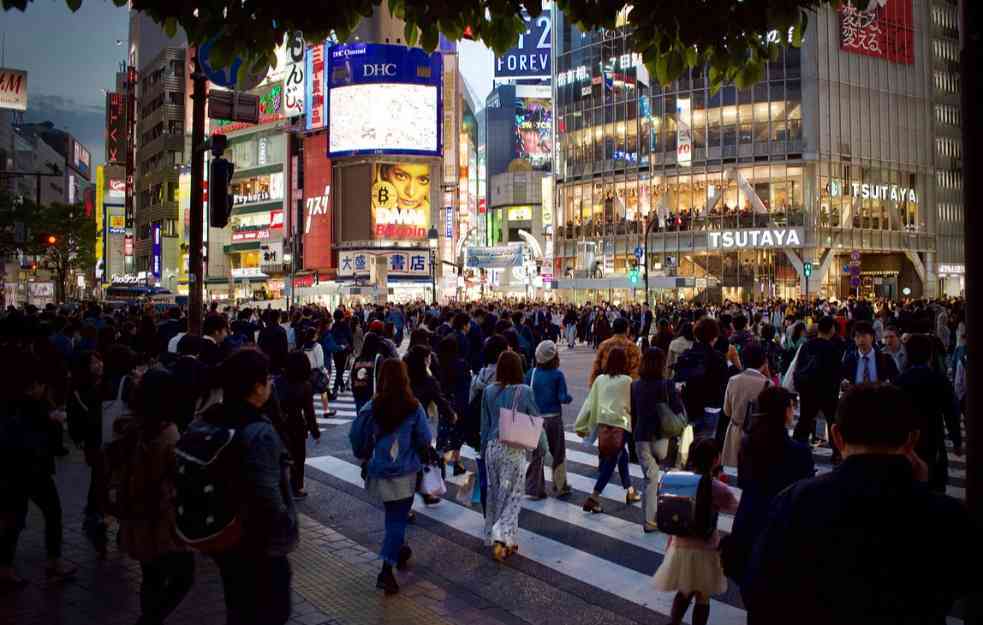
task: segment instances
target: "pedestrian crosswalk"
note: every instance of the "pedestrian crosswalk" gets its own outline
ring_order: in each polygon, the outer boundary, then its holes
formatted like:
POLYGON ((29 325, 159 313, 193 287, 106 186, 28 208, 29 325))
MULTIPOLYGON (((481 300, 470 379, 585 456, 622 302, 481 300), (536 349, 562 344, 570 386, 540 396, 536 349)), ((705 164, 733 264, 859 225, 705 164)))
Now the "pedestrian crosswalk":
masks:
MULTIPOLYGON (((565 432, 567 481, 574 493, 567 499, 523 499, 519 535, 520 557, 661 615, 669 615, 673 594, 656 591, 651 580, 668 549, 668 536, 660 532, 646 533, 642 531, 643 514, 640 504, 626 504, 625 491, 617 473, 601 494, 602 514, 585 513, 580 506, 593 490, 597 475, 598 458, 595 444, 588 444, 573 432, 565 432)), ((484 521, 480 505, 463 504, 457 500, 458 489, 466 483, 467 476, 454 476, 447 470, 448 494, 438 506, 424 506, 418 498, 413 506, 418 514, 473 538, 483 539, 484 521)), ((306 459, 307 467, 358 489, 364 488, 360 463, 347 450, 306 459)), ((737 588, 731 582, 727 592, 713 599, 711 622, 722 624, 744 624, 746 616, 737 588)), ((320 428, 346 428, 355 417, 354 400, 349 392, 340 394, 329 406, 338 413, 331 417, 324 417, 319 397, 314 397, 320 428)), ((950 455, 951 481, 962 485, 949 487, 949 494, 965 498, 963 459, 950 455)), ((832 470, 830 449, 817 447, 813 453, 819 473, 832 470)), ((644 488, 642 468, 630 463, 630 483, 640 491, 644 488)), ((475 471, 476 451, 465 445, 461 454, 469 471, 475 471)), ((721 532, 729 533, 733 525, 733 515, 721 514, 717 525, 721 532)), ((736 471, 727 468, 730 485, 736 483, 736 471)), ((552 485, 552 474, 548 465, 545 469, 546 480, 552 485)), ((961 624, 959 619, 949 618, 949 625, 961 624)), ((739 498, 741 491, 731 486, 739 498)))

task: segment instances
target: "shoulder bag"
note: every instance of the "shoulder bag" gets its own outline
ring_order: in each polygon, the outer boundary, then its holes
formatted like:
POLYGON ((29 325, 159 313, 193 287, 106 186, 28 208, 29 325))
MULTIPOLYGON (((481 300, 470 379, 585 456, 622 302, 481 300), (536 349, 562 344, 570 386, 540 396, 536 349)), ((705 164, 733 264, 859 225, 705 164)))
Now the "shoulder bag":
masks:
POLYGON ((522 388, 517 386, 515 390, 511 409, 500 407, 499 412, 499 440, 504 444, 512 447, 530 450, 537 449, 543 426, 543 418, 523 413, 518 411, 518 403, 522 388))
POLYGON ((665 381, 666 385, 666 401, 656 403, 656 410, 658 415, 661 434, 661 438, 673 438, 681 436, 688 422, 685 415, 676 413, 671 407, 669 403, 669 394, 672 392, 667 385, 674 383, 670 381, 665 381))

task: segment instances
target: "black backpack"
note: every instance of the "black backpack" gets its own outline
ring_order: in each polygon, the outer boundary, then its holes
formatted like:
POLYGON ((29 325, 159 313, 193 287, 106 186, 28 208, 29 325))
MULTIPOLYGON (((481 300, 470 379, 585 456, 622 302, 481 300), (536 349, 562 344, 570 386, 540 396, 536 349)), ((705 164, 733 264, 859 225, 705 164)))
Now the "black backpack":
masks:
POLYGON ((793 376, 795 387, 799 392, 816 383, 819 378, 821 365, 819 356, 807 349, 807 345, 803 345, 800 351, 793 376))
POLYGON ((351 370, 350 379, 353 394, 355 398, 362 400, 371 398, 375 392, 377 365, 380 358, 379 354, 372 360, 360 360, 355 362, 351 370))
POLYGON ((707 361, 705 352, 701 349, 690 348, 681 354, 674 366, 675 377, 674 381, 682 383, 698 383, 702 381, 706 375, 707 361))
MULTIPOLYGON (((205 553, 220 553, 233 548, 241 542, 243 535, 241 512, 243 497, 240 486, 245 456, 245 449, 239 431, 209 422, 206 417, 192 423, 176 446, 176 531, 179 538, 192 548, 205 553)), ((221 410, 221 405, 215 405, 208 411, 221 410)))
POLYGON ((712 477, 688 471, 669 471, 662 474, 659 487, 656 522, 659 530, 667 534, 684 537, 708 539, 717 527, 719 514, 713 509, 712 498, 712 477))

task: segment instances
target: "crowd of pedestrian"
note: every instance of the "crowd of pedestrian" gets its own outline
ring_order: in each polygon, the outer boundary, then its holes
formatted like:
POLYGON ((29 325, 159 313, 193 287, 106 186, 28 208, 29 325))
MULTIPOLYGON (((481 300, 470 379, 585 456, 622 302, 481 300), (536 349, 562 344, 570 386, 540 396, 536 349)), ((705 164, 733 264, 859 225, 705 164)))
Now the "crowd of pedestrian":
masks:
POLYGON ((340 392, 351 389, 357 412, 349 437, 369 493, 384 507, 385 529, 377 587, 389 595, 400 591, 396 575, 413 557, 406 536, 414 498, 439 506, 445 493, 439 475, 464 475, 485 516, 484 539, 492 557, 502 562, 517 552, 522 498, 569 498, 563 407, 572 403, 560 357, 579 343, 595 350, 584 404, 575 407, 574 432, 599 449, 598 480, 581 505, 585 513, 602 514, 601 494, 617 469, 627 504, 642 503, 641 531, 672 534, 652 588, 676 593, 670 617, 679 624, 692 603, 692 623, 708 623, 711 597, 726 590, 728 577, 739 585, 751 622, 769 623, 794 617, 812 623, 850 621, 856 609, 875 622, 911 622, 909 614, 943 618, 970 581, 967 544, 977 544, 964 507, 946 495, 949 452, 961 457, 966 368, 965 313, 958 301, 775 301, 751 304, 569 305, 535 302, 337 307, 303 306, 286 311, 209 307, 199 336, 189 333, 185 310, 152 306, 8 309, 0 319, 0 357, 12 366, 0 402, 0 497, 12 504, 0 516, 0 585, 14 589, 27 583, 14 570, 15 551, 30 500, 43 512, 49 579, 70 579, 76 568, 61 558, 62 511, 53 473, 71 444, 83 450, 90 477, 82 528, 97 553, 105 556, 115 520, 120 548, 142 565, 141 624, 162 624, 194 584, 194 550, 214 558, 222 576, 229 624, 284 623, 290 617, 290 554, 299 539, 295 502, 305 499, 304 470, 308 441, 319 443, 315 399, 326 417, 340 392), (659 514, 670 483, 684 473, 696 481, 694 527, 673 531, 659 514), (898 559, 903 546, 922 570, 934 571, 931 592, 915 592, 898 559), (837 469, 817 477, 811 448, 828 446, 837 469), (736 514, 732 532, 721 536, 714 519, 721 512, 736 514), (630 480, 629 464, 640 464, 646 487, 638 493, 630 480), (735 471, 740 499, 728 484, 727 470, 735 471))

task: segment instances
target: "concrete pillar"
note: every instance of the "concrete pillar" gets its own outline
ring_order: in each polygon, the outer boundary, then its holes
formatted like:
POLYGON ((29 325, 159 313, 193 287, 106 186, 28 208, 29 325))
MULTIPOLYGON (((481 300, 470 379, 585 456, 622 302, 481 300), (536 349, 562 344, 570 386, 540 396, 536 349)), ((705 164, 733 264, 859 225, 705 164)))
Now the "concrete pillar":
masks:
POLYGON ((804 248, 801 253, 801 262, 795 265, 800 282, 800 296, 806 297, 807 292, 803 266, 804 262, 812 262, 812 274, 808 281, 808 295, 810 299, 815 298, 819 292, 833 263, 835 252, 830 248, 804 248))

